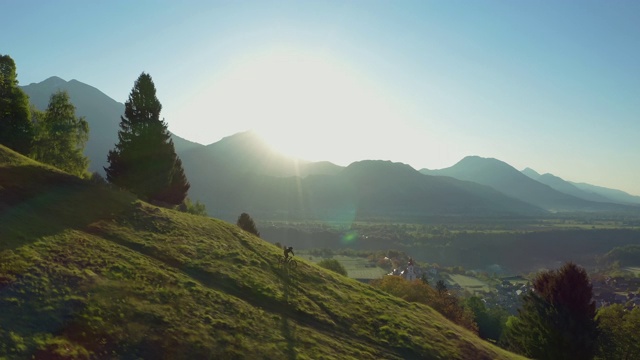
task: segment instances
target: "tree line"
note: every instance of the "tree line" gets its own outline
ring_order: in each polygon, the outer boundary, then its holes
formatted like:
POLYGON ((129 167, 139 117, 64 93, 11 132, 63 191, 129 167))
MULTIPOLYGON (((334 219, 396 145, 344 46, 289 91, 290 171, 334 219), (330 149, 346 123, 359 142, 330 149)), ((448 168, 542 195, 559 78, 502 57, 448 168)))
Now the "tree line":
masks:
MULTIPOLYGON (((160 116, 162 106, 156 95, 156 89, 150 75, 143 72, 135 82, 125 106, 125 113, 121 117, 117 143, 107 156, 109 166, 105 168, 107 182, 133 193, 143 200, 161 205, 172 206, 181 205, 182 209, 189 212, 204 213, 206 209, 198 202, 192 204, 187 198, 190 185, 185 175, 181 160, 177 155, 166 123, 160 116)), ((86 178, 92 176, 88 171, 89 159, 83 154, 89 135, 89 125, 83 117, 76 116, 74 107, 66 91, 58 91, 51 95, 47 109, 41 112, 30 104, 28 97, 18 85, 16 64, 9 55, 0 55, 0 144, 40 162, 54 166, 71 174, 86 178)))
POLYGON ((558 269, 538 273, 533 283, 533 291, 527 293, 523 298, 523 304, 517 317, 511 317, 507 320, 502 344, 509 349, 535 359, 640 359, 640 308, 636 307, 628 309, 621 305, 615 304, 596 309, 591 282, 585 270, 574 263, 568 262, 558 269))
POLYGON ((51 95, 47 108, 44 112, 38 110, 29 103, 28 97, 18 86, 16 66, 12 58, 6 55, 0 55, 0 143, 17 152, 44 163, 49 164, 72 174, 80 176, 87 176, 88 158, 82 154, 88 138, 89 126, 85 119, 75 115, 75 109, 66 92, 59 91, 51 95))

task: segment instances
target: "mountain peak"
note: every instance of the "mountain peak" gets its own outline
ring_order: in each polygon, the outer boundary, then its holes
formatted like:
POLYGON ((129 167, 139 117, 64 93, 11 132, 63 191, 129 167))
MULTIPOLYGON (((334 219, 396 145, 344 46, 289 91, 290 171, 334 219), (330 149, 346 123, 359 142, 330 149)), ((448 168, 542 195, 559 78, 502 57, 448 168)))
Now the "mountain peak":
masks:
POLYGON ((237 150, 241 149, 245 150, 250 149, 256 150, 257 148, 261 152, 271 153, 273 152, 265 140, 256 132, 252 130, 248 130, 225 137, 215 143, 208 145, 209 147, 231 149, 237 150))
POLYGON ((450 169, 468 171, 485 171, 488 169, 498 170, 498 169, 510 171, 517 171, 510 165, 500 160, 493 158, 486 158, 478 156, 467 156, 451 167, 450 169))
POLYGON ((532 169, 528 167, 521 171, 521 172, 525 175, 535 180, 536 180, 541 177, 541 174, 532 169))
MULTIPOLYGON (((39 84, 51 86, 60 86, 65 84, 68 82, 63 79, 59 77, 55 76, 52 76, 50 77, 39 83, 39 84)), ((32 83, 35 84, 37 83, 32 83)))
POLYGON ((409 165, 404 163, 399 162, 395 162, 387 160, 363 160, 354 162, 347 166, 347 169, 360 169, 365 168, 381 170, 396 169, 400 169, 411 172, 416 172, 416 170, 409 165))

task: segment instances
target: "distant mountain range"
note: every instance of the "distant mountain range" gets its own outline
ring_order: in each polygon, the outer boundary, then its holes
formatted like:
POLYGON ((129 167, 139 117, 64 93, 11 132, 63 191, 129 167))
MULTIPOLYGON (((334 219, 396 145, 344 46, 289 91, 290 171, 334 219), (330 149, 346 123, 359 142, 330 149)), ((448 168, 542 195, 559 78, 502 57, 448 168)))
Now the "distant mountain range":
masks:
POLYGON ((421 169, 421 174, 449 176, 462 180, 473 181, 477 183, 489 186, 509 196, 537 206, 552 212, 583 211, 593 212, 602 211, 626 211, 635 210, 606 197, 588 193, 557 177, 550 174, 540 175, 530 169, 520 172, 508 164, 497 159, 468 156, 453 166, 448 168, 437 170, 421 169))
POLYGON ((522 173, 537 181, 547 185, 559 191, 587 200, 601 202, 610 202, 629 205, 640 205, 640 196, 634 196, 622 191, 583 183, 578 183, 566 181, 561 178, 551 174, 540 174, 529 168, 525 168, 522 173))
MULTIPOLYGON (((640 199, 620 191, 583 184, 570 183, 549 174, 541 175, 530 169, 520 172, 502 161, 471 156, 446 169, 418 171, 405 164, 382 161, 362 161, 343 167, 327 162, 311 162, 285 156, 272 150, 258 135, 252 132, 244 132, 229 136, 215 143, 205 146, 172 135, 176 151, 182 159, 186 174, 192 186, 189 195, 191 199, 203 202, 211 216, 234 221, 241 212, 248 212, 256 218, 271 219, 346 221, 369 218, 422 219, 429 217, 505 217, 540 216, 554 212, 640 212, 640 199)), ((103 173, 108 151, 113 148, 117 140, 117 131, 124 106, 92 87, 75 80, 67 81, 53 77, 40 83, 27 85, 23 89, 36 107, 44 110, 52 93, 58 89, 66 90, 77 109, 77 114, 85 117, 90 126, 90 138, 85 152, 91 161, 91 170, 103 173)))

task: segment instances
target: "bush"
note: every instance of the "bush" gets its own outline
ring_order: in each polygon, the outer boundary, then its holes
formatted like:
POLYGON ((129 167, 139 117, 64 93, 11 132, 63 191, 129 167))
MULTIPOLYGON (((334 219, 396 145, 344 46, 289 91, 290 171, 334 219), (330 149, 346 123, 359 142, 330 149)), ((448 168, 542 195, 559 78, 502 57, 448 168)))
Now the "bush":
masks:
POLYGON ((186 198, 179 206, 180 211, 196 215, 204 216, 208 216, 205 205, 201 203, 197 200, 195 204, 188 198, 186 198))
POLYGON ((318 265, 326 269, 327 269, 344 276, 347 276, 347 272, 343 265, 338 261, 334 259, 324 259, 318 263, 318 265))
POLYGON ((438 291, 427 284, 420 280, 408 281, 399 276, 384 276, 383 278, 373 281, 371 285, 393 295, 410 302, 416 302, 428 305, 440 313, 453 322, 478 334, 478 326, 474 320, 472 311, 467 309, 460 304, 458 298, 454 295, 449 295, 445 287, 445 291, 438 291))
POLYGON ((242 213, 239 217, 237 221, 237 226, 244 230, 253 234, 259 237, 260 237, 260 234, 256 227, 254 221, 249 214, 245 213, 242 213))

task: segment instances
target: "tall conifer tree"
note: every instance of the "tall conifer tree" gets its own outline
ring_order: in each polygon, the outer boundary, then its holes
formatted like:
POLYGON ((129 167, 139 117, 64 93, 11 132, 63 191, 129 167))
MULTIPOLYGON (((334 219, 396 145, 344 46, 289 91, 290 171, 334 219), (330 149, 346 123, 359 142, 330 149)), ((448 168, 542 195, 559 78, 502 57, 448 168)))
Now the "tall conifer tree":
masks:
POLYGON ((162 106, 156 96, 156 89, 150 75, 143 72, 136 81, 125 105, 125 114, 121 117, 120 128, 118 135, 119 141, 116 145, 114 150, 109 151, 108 157, 109 167, 105 168, 108 181, 134 193, 144 200, 161 202, 173 205, 181 204, 186 197, 190 185, 185 176, 181 161, 175 152, 174 146, 165 122, 159 118, 162 106))
POLYGON ((16 67, 14 60, 9 55, 0 55, 0 143, 22 154, 27 155, 30 153, 33 142, 34 132, 30 117, 29 103, 28 96, 18 86, 16 67))
POLYGON ((507 340, 511 349, 520 352, 529 357, 540 359, 548 359, 585 360, 594 358, 598 336, 597 323, 595 319, 595 303, 593 299, 592 285, 585 270, 573 263, 569 262, 556 271, 546 271, 538 274, 533 284, 534 291, 526 294, 523 298, 523 305, 519 312, 519 317, 514 319, 511 326, 507 327, 507 340))

